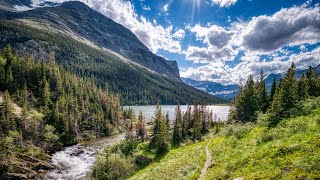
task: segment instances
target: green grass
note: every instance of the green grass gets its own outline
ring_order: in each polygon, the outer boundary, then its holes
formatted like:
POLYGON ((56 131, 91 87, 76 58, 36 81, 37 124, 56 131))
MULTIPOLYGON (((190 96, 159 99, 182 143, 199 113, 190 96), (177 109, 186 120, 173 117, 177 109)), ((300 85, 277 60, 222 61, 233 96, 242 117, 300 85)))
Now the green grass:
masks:
POLYGON ((315 179, 320 178, 320 107, 316 108, 320 99, 318 99, 304 103, 304 110, 308 110, 310 107, 315 109, 311 111, 309 115, 305 116, 301 116, 284 120, 274 128, 270 129, 261 125, 237 125, 225 127, 224 131, 211 142, 210 147, 213 158, 213 165, 208 170, 206 179, 232 179, 240 177, 247 179, 315 179))
POLYGON ((272 128, 267 127, 264 120, 268 115, 260 115, 258 123, 242 124, 233 124, 222 127, 219 133, 210 132, 205 141, 182 147, 172 150, 162 158, 153 162, 148 166, 135 173, 130 179, 198 179, 205 162, 205 146, 210 142, 209 147, 211 151, 212 159, 212 165, 210 166, 206 175, 206 179, 234 179, 240 177, 244 179, 320 179, 320 97, 303 102, 298 116, 282 120, 276 127, 272 128))
POLYGON ((150 165, 143 169, 139 171, 130 178, 128 179, 140 179, 144 180, 149 179, 147 180, 158 179, 197 179, 199 176, 202 169, 204 165, 206 156, 205 152, 205 148, 208 141, 202 142, 175 149, 173 149, 162 158, 154 162, 150 165))

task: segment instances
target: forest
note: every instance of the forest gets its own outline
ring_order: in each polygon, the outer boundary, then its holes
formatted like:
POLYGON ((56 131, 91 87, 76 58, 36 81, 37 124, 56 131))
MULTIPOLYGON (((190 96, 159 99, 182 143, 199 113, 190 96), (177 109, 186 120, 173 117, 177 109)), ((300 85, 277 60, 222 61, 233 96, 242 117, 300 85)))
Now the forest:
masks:
POLYGON ((27 155, 33 158, 46 159, 46 154, 61 149, 63 146, 75 144, 84 140, 93 139, 103 136, 108 136, 114 133, 123 131, 124 117, 119 96, 111 93, 97 86, 92 78, 83 78, 69 72, 58 66, 55 61, 54 52, 51 52, 50 58, 45 61, 36 61, 31 55, 19 57, 16 50, 7 45, 0 54, 0 89, 3 102, 0 107, 0 140, 1 172, 4 171, 24 172, 19 165, 20 157, 27 155))

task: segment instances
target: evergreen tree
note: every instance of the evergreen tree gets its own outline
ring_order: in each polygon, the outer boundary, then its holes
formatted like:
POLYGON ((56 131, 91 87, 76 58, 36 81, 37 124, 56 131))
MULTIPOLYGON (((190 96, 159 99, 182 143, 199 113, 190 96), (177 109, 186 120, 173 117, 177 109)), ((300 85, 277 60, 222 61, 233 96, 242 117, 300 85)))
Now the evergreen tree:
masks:
POLYGON ((182 116, 181 111, 179 103, 176 108, 175 118, 173 130, 173 135, 172 140, 174 145, 180 145, 180 144, 183 140, 182 120, 182 116))
POLYGON ((161 155, 169 151, 169 146, 167 140, 167 138, 168 134, 166 121, 164 119, 162 115, 161 118, 159 120, 159 128, 158 137, 156 142, 157 148, 157 154, 160 155, 161 155))
POLYGON ((316 96, 317 93, 316 82, 315 74, 313 73, 312 68, 310 65, 306 73, 306 81, 305 79, 307 86, 306 84, 307 88, 307 91, 308 95, 312 97, 316 96))
POLYGON ((193 140, 201 140, 201 120, 199 111, 197 103, 197 101, 194 106, 193 117, 194 121, 193 128, 193 140))
POLYGON ((163 118, 162 119, 162 114, 159 100, 156 105, 154 121, 153 131, 149 146, 152 147, 154 147, 155 146, 157 141, 158 141, 158 137, 160 129, 160 123, 162 122, 160 122, 163 118))
POLYGON ((51 97, 49 84, 46 79, 45 81, 44 79, 43 83, 42 98, 43 104, 42 104, 46 110, 48 109, 50 104, 51 104, 51 97))
POLYGON ((7 68, 5 80, 5 85, 10 92, 13 92, 15 87, 14 83, 14 79, 13 78, 11 66, 10 66, 7 68))
POLYGON ((1 117, 0 123, 1 131, 2 133, 7 134, 11 131, 15 130, 16 125, 15 122, 13 111, 13 108, 11 104, 11 100, 10 95, 8 91, 5 91, 3 95, 3 102, 0 107, 1 117))
POLYGON ((297 91, 298 99, 301 100, 305 100, 307 98, 308 94, 307 88, 305 75, 303 73, 302 75, 298 81, 297 91))
POLYGON ((295 78, 295 74, 296 68, 295 64, 292 62, 291 66, 290 66, 284 79, 282 84, 281 84, 283 92, 283 106, 285 110, 287 110, 294 106, 297 101, 297 82, 295 78))
POLYGON ((260 76, 258 84, 258 101, 260 110, 261 110, 264 114, 269 106, 269 102, 267 90, 265 84, 265 80, 264 82, 265 75, 263 70, 260 71, 260 76))
POLYGON ((272 87, 271 86, 270 97, 270 102, 274 101, 273 100, 274 95, 276 91, 277 86, 276 81, 276 80, 277 79, 273 78, 272 87))
POLYGON ((137 138, 141 140, 143 142, 147 139, 148 135, 147 136, 147 131, 145 123, 145 120, 143 116, 141 111, 140 110, 138 118, 137 131, 137 138))
POLYGON ((239 93, 237 97, 235 99, 233 105, 234 106, 231 110, 230 114, 229 115, 229 121, 242 122, 251 122, 256 120, 256 111, 259 110, 258 104, 255 91, 255 84, 253 80, 253 76, 251 75, 250 75, 245 85, 241 88, 239 93))

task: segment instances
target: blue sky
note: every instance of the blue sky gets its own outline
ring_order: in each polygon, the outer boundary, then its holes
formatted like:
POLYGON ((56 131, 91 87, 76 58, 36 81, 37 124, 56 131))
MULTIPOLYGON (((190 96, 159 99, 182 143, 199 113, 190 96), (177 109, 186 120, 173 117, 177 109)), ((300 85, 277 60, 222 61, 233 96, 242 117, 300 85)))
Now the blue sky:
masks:
MULTIPOLYGON (((319 0, 246 0, 130 0, 80 0, 101 13, 128 28, 153 52, 169 60, 177 60, 181 76, 199 80, 208 80, 225 84, 233 84, 247 78, 249 74, 256 75, 262 68, 268 74, 285 72, 291 62, 295 62, 298 69, 303 69, 320 64, 320 13, 319 0)), ((33 0, 35 5, 43 0, 33 0)), ((61 2, 68 0, 51 0, 61 2)))

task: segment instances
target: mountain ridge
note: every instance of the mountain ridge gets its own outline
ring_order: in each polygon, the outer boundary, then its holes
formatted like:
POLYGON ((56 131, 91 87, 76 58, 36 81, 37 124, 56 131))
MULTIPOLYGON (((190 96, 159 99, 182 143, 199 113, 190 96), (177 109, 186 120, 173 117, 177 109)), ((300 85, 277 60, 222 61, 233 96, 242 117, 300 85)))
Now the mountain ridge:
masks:
POLYGON ((56 29, 60 33, 64 33, 68 35, 72 35, 79 39, 83 39, 92 43, 98 47, 108 49, 117 53, 143 66, 161 74, 180 80, 179 71, 176 62, 165 60, 165 59, 154 54, 128 29, 121 25, 115 22, 98 12, 92 9, 83 3, 78 1, 68 1, 54 7, 48 7, 36 8, 32 10, 19 12, 11 12, 5 11, 1 12, 0 18, 10 20, 19 20, 29 25, 43 28, 56 29))
MULTIPOLYGON (((155 104, 159 98, 161 104, 188 104, 192 103, 196 100, 205 99, 208 104, 225 103, 226 101, 220 98, 212 96, 204 92, 182 83, 177 73, 169 73, 157 72, 115 52, 111 53, 107 48, 97 46, 96 43, 91 43, 89 40, 78 35, 73 36, 72 31, 67 31, 68 23, 61 23, 66 26, 61 26, 60 21, 61 17, 56 15, 58 11, 68 15, 73 12, 68 8, 57 6, 59 7, 48 7, 40 8, 24 12, 16 12, 0 11, 0 38, 3 42, 0 46, 2 48, 8 44, 17 49, 20 55, 30 54, 36 59, 48 60, 50 56, 50 52, 54 51, 57 64, 62 66, 66 69, 83 77, 89 77, 93 78, 98 86, 104 88, 108 88, 111 92, 119 94, 124 105, 140 105, 155 104), (43 14, 51 14, 53 19, 47 20, 43 14), (42 18, 37 19, 38 15, 42 18)), ((170 61, 166 61, 162 58, 161 64, 154 64, 157 68, 163 63, 176 67, 176 62, 170 61)), ((75 3, 80 6, 84 6, 91 13, 96 14, 98 13, 82 3, 75 3)), ((75 2, 68 2, 66 6, 70 6, 75 2)), ((76 25, 83 26, 80 21, 76 25)), ((100 18, 107 18, 100 14, 100 18)), ((68 19, 68 16, 63 17, 68 19)))

